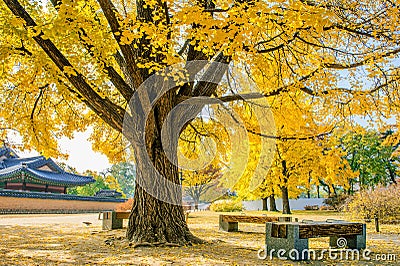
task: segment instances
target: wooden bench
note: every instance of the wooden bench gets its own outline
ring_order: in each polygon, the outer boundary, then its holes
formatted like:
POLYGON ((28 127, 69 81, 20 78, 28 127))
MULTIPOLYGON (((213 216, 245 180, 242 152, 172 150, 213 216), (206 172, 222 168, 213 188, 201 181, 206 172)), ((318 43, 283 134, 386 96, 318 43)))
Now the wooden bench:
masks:
POLYGON ((102 229, 105 230, 122 229, 123 227, 123 220, 129 218, 131 212, 129 211, 106 211, 104 212, 99 213, 98 219, 103 221, 102 222, 102 229))
MULTIPOLYGON (((123 227, 123 220, 125 219, 129 219, 129 217, 131 213, 130 211, 106 211, 104 212, 99 213, 98 219, 103 221, 102 222, 102 229, 105 230, 122 229, 123 227)), ((185 212, 185 216, 186 222, 187 222, 189 215, 190 209, 188 209, 184 207, 185 212)))
MULTIPOLYGON (((309 259, 310 254, 308 249, 309 245, 308 239, 311 238, 326 237, 330 237, 330 247, 335 248, 347 248, 360 250, 366 248, 366 225, 362 223, 355 223, 338 220, 329 219, 324 222, 316 222, 309 220, 304 220, 301 222, 268 222, 266 225, 266 246, 270 250, 274 249, 276 253, 280 248, 288 252, 295 249, 297 257, 293 260, 305 260, 309 259)), ((274 253, 271 255, 275 256, 278 254, 274 253)))
POLYGON ((264 224, 268 222, 276 222, 280 221, 284 222, 288 222, 292 221, 292 217, 282 217, 264 216, 260 216, 238 215, 219 215, 219 228, 221 231, 232 232, 237 232, 238 230, 238 223, 251 223, 264 224))

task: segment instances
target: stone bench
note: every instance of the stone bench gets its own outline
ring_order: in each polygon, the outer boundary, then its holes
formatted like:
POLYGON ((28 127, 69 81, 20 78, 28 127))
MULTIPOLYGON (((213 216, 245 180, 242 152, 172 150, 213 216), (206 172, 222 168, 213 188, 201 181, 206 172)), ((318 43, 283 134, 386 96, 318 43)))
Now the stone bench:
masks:
POLYGON ((292 217, 283 217, 261 216, 239 215, 219 215, 219 228, 221 231, 232 232, 237 232, 238 230, 238 223, 251 223, 264 224, 268 222, 276 222, 280 221, 284 222, 288 222, 292 221, 292 217))
POLYGON ((266 223, 266 242, 267 252, 271 252, 273 248, 276 252, 271 255, 276 256, 278 250, 282 249, 288 252, 295 249, 299 255, 296 260, 308 260, 310 254, 307 252, 309 248, 309 238, 328 237, 330 238, 330 248, 345 248, 361 250, 366 248, 366 225, 362 223, 355 223, 338 220, 333 220, 329 219, 324 222, 316 222, 308 220, 304 220, 301 222, 270 222, 266 223), (303 256, 303 251, 306 256, 303 256))

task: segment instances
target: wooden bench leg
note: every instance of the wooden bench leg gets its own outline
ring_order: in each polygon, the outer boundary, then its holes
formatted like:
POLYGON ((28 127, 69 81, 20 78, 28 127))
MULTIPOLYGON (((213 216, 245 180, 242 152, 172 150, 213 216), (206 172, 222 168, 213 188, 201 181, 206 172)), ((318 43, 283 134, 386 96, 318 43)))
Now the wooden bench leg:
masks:
POLYGON ((292 224, 284 225, 286 230, 285 232, 282 228, 276 227, 277 225, 273 223, 266 223, 266 241, 265 241, 267 252, 266 256, 271 257, 269 256, 284 258, 296 261, 301 260, 308 260, 310 256, 308 248, 309 247, 309 243, 308 239, 299 239, 299 225, 292 224))
POLYGON ((334 236, 330 237, 330 247, 335 248, 345 248, 361 250, 366 248, 366 224, 363 224, 363 230, 361 235, 341 236, 334 236), (347 241, 338 241, 340 237, 341 238, 342 238, 346 240, 347 241), (344 242, 348 244, 345 246, 340 245, 344 242))
POLYGON ((116 212, 114 211, 110 211, 106 212, 103 212, 103 215, 102 229, 105 230, 122 229, 123 227, 123 219, 117 219, 116 216, 116 212))
POLYGON ((219 219, 219 228, 221 231, 232 232, 237 232, 238 230, 238 222, 227 222, 223 221, 222 216, 220 216, 219 219))

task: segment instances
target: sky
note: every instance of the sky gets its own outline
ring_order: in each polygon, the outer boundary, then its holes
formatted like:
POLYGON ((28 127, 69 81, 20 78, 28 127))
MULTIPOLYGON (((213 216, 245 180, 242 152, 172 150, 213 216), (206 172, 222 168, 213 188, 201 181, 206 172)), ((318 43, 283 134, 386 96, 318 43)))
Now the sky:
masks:
MULTIPOLYGON (((91 147, 91 143, 87 140, 90 135, 90 130, 83 132, 76 132, 73 139, 63 138, 59 140, 59 144, 61 151, 69 155, 69 159, 65 161, 51 158, 58 162, 64 162, 70 166, 76 168, 77 171, 81 173, 87 170, 92 170, 100 172, 111 166, 106 156, 100 153, 94 152, 91 147)), ((23 157, 36 156, 40 153, 34 152, 18 152, 18 156, 23 157)), ((16 143, 20 142, 17 137, 13 138, 16 143)))
POLYGON ((106 156, 100 153, 93 151, 91 147, 93 145, 87 140, 89 137, 91 132, 88 131, 84 132, 79 132, 75 133, 73 139, 63 138, 58 142, 62 151, 69 155, 68 161, 65 161, 68 165, 74 167, 80 172, 87 170, 93 170, 99 172, 107 168, 112 167, 108 160, 106 156))

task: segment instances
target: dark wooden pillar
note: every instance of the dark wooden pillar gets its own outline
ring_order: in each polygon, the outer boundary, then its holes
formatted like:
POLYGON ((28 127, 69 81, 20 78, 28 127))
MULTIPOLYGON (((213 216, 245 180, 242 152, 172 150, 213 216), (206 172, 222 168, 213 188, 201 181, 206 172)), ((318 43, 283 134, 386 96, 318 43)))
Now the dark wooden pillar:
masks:
POLYGON ((64 189, 63 193, 66 194, 67 190, 67 188, 65 186, 64 189))
POLYGON ((45 192, 48 192, 48 184, 46 184, 45 187, 45 192))
POLYGON ((27 182, 23 181, 22 186, 22 190, 26 190, 26 183, 27 182))
POLYGON ((5 181, 4 189, 7 189, 7 181, 5 181))

